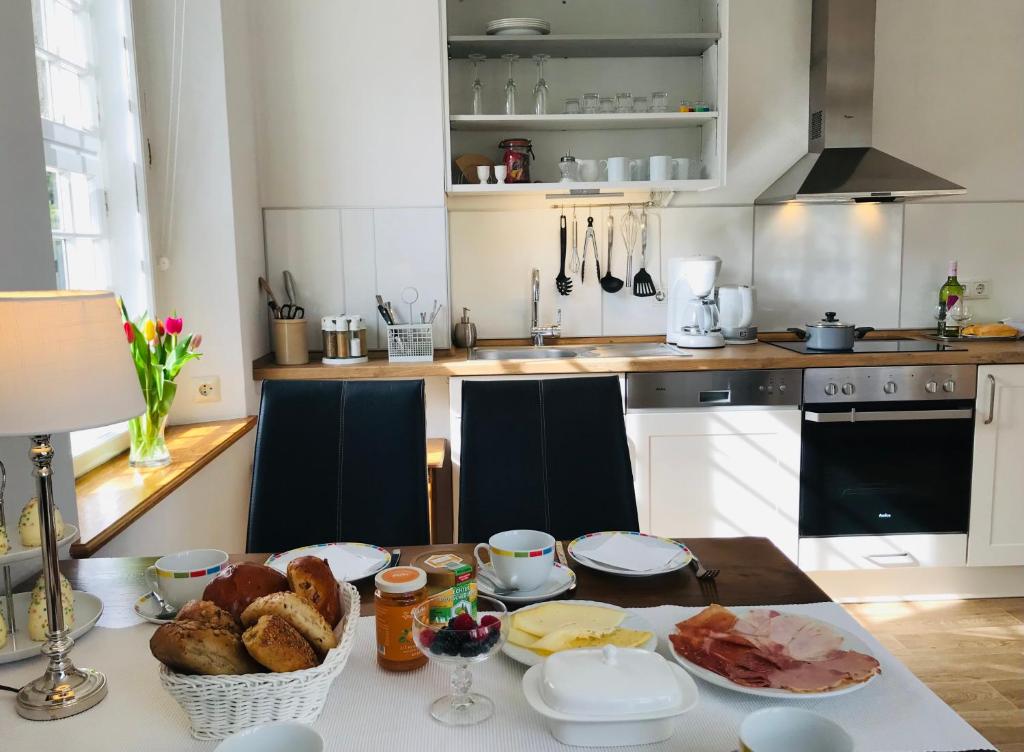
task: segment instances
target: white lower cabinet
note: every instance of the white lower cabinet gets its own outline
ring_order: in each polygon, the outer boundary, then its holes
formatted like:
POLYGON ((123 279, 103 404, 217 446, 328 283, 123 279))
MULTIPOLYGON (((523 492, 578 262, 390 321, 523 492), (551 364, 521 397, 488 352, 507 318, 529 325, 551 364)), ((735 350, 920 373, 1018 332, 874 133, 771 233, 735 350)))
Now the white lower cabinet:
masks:
POLYGON ((968 565, 1024 565, 1024 365, 979 366, 968 555, 968 565))
POLYGON ((796 407, 777 409, 698 409, 670 412, 639 412, 626 414, 626 426, 634 458, 634 473, 641 530, 668 537, 713 537, 766 536, 795 562, 798 556, 798 533, 800 441, 800 412, 796 407))
POLYGON ((903 534, 899 535, 818 537, 799 539, 799 565, 805 571, 886 569, 913 567, 961 567, 965 565, 967 546, 967 536, 962 534, 903 534))

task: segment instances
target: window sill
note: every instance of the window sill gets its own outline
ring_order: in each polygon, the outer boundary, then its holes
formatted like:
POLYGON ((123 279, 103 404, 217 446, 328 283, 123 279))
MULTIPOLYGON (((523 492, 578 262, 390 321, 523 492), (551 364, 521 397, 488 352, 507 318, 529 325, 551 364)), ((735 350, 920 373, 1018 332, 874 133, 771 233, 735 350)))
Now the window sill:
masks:
POLYGON ((167 444, 172 456, 172 463, 162 468, 139 470, 128 466, 127 452, 123 452, 75 480, 80 538, 70 549, 73 558, 88 558, 207 465, 215 458, 255 427, 257 420, 254 415, 242 419, 172 426, 167 429, 167 444))

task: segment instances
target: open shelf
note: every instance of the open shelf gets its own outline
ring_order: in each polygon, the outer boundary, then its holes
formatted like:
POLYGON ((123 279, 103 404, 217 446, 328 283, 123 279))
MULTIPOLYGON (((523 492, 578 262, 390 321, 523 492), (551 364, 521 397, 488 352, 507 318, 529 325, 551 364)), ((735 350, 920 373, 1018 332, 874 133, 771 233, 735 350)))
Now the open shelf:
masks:
POLYGON ((525 57, 544 52, 554 57, 682 57, 699 56, 720 40, 720 33, 698 32, 699 33, 635 35, 615 34, 587 35, 541 35, 527 36, 493 35, 451 36, 448 40, 449 58, 466 58, 473 53, 483 54, 490 58, 506 53, 515 53, 525 57))
POLYGON ((666 112, 659 113, 550 114, 542 115, 451 115, 450 120, 451 129, 457 131, 530 131, 616 130, 633 129, 658 129, 684 127, 696 127, 719 118, 717 112, 666 112))
POLYGON ((538 193, 566 194, 565 201, 577 201, 589 199, 599 199, 604 194, 610 192, 692 191, 707 190, 721 186, 717 180, 708 179, 662 181, 588 182, 562 183, 557 182, 506 184, 454 184, 448 190, 450 195, 490 195, 538 193), (600 190, 603 194, 579 195, 568 195, 571 190, 600 190))

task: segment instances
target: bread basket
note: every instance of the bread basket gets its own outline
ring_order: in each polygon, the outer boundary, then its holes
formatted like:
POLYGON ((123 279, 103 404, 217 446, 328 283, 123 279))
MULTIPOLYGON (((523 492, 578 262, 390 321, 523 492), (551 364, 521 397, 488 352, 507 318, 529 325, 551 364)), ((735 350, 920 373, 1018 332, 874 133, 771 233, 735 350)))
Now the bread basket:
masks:
POLYGON ((360 612, 360 596, 355 587, 345 582, 341 586, 341 598, 345 617, 335 629, 339 645, 328 652, 322 664, 314 668, 285 673, 265 673, 228 676, 206 676, 179 673, 160 665, 160 682, 189 716, 192 736, 204 740, 221 739, 251 726, 276 721, 296 721, 310 723, 317 719, 323 708, 333 682, 345 666, 353 646, 360 612))

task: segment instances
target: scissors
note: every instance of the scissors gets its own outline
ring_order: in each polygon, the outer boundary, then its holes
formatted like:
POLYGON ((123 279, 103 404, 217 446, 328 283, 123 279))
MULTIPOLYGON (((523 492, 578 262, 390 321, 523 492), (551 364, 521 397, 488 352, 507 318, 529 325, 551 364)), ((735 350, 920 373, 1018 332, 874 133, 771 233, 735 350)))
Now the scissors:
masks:
POLYGON ((288 303, 279 307, 277 314, 277 318, 282 319, 304 319, 304 307, 290 303, 288 303))

